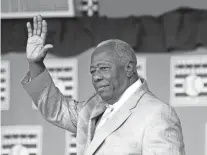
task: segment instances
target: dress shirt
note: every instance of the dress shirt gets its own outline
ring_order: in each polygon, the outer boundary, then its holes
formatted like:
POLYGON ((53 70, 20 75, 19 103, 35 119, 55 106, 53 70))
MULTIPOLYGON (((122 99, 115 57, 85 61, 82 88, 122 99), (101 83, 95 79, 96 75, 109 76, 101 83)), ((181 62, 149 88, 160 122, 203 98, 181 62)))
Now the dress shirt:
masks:
POLYGON ((138 80, 125 90, 125 91, 118 101, 116 102, 112 105, 107 104, 106 106, 107 108, 104 113, 99 122, 98 123, 97 128, 96 126, 96 131, 111 117, 112 117, 117 110, 129 99, 136 90, 140 87, 142 83, 140 79, 140 77, 138 80))

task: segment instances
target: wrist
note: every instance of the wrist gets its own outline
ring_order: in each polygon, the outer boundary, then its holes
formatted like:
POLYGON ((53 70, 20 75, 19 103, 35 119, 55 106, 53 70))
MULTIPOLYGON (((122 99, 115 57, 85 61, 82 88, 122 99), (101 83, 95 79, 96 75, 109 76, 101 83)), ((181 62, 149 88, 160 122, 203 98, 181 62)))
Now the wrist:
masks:
POLYGON ((39 75, 43 72, 44 72, 45 68, 46 68, 43 62, 44 61, 40 61, 38 62, 29 62, 29 70, 31 74, 29 75, 31 75, 31 79, 32 79, 39 75))

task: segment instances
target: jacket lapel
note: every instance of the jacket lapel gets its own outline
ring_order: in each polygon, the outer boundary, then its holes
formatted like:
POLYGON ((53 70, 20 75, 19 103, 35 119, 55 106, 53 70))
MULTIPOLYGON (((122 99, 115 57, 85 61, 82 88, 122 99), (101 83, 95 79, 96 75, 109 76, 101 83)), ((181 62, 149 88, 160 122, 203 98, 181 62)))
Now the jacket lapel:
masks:
POLYGON ((88 145, 91 141, 94 135, 94 133, 96 125, 95 126, 98 117, 102 114, 103 114, 106 109, 105 103, 103 101, 98 103, 97 103, 91 114, 89 121, 88 130, 88 136, 87 143, 88 145))
POLYGON ((99 129, 95 134, 94 138, 93 139, 89 145, 85 153, 85 155, 92 155, 101 144, 107 136, 115 130, 130 116, 131 112, 129 111, 125 111, 125 112, 120 115, 120 116, 115 118, 115 117, 112 118, 114 119, 107 122, 106 121, 106 125, 105 123, 104 126, 99 129), (116 119, 118 120, 115 120, 116 119))
MULTIPOLYGON (((133 109, 137 104, 139 100, 148 90, 145 80, 139 89, 137 89, 137 90, 126 102, 112 117, 112 118, 107 121, 98 131, 97 130, 93 139, 89 145, 85 153, 85 155, 92 155, 96 150, 110 134, 120 127, 125 121, 126 120, 130 117, 131 113, 131 109, 133 109)), ((94 132, 95 130, 95 125, 93 131, 94 132)))

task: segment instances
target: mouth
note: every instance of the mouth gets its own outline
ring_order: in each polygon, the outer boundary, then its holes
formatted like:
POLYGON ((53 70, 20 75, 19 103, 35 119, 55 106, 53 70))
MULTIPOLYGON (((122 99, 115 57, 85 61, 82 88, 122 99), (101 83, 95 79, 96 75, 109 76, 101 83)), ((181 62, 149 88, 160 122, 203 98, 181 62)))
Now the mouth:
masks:
POLYGON ((98 91, 102 91, 107 87, 109 86, 107 85, 103 86, 98 87, 97 91, 98 89, 98 91))

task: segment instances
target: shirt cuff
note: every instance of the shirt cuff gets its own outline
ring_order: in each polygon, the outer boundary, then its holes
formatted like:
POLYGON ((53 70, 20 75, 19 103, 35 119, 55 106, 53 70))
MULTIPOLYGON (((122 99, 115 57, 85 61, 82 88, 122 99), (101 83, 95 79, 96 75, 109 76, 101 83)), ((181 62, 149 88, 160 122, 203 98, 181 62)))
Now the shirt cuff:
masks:
POLYGON ((28 71, 21 81, 21 84, 24 85, 30 82, 31 80, 30 71, 28 71))

